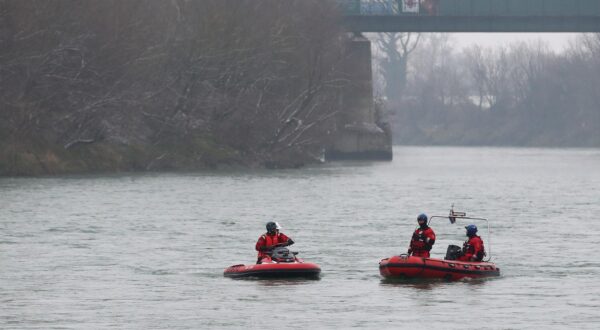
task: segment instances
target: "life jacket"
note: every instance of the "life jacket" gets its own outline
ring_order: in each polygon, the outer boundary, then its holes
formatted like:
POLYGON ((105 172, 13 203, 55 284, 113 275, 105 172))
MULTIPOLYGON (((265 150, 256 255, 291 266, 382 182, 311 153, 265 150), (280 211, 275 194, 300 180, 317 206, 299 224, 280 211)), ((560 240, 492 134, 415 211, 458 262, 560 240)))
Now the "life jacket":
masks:
POLYGON ((486 254, 485 251, 484 245, 482 240, 479 236, 475 235, 476 236, 471 237, 466 241, 464 242, 462 250, 463 256, 458 260, 467 261, 472 261, 471 258, 474 257, 476 261, 482 261, 486 254))
POLYGON ((433 230, 429 227, 423 229, 419 227, 414 231, 410 244, 410 248, 414 256, 429 257, 429 253, 435 241, 435 234, 433 230))
POLYGON ((284 241, 279 238, 281 238, 281 234, 273 235, 269 235, 265 234, 261 236, 265 241, 265 246, 271 246, 280 243, 280 241, 284 241))
POLYGON ((258 240, 255 248, 258 252, 258 258, 262 258, 263 257, 268 256, 268 254, 260 250, 261 247, 269 247, 275 245, 279 243, 283 243, 288 241, 288 237, 284 234, 280 233, 276 235, 269 235, 265 233, 265 234, 261 235, 258 240))

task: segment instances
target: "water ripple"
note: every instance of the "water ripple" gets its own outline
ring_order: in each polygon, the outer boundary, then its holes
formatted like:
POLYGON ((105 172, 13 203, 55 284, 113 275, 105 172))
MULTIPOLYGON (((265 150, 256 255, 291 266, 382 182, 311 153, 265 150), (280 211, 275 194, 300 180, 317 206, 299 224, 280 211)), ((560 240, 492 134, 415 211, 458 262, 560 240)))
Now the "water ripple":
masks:
MULTIPOLYGON (((243 171, 166 174, 159 173, 41 178, 0 178, 3 205, 0 209, 0 329, 54 328, 119 328, 164 329, 262 328, 274 319, 270 312, 285 310, 285 328, 423 328, 423 315, 427 315, 427 327, 445 329, 479 328, 508 329, 572 328, 594 329, 600 322, 597 278, 600 274, 600 258, 593 251, 600 231, 598 193, 600 185, 600 152, 596 150, 560 150, 493 148, 428 148, 409 147, 396 149, 394 162, 340 162, 296 170, 274 171, 243 171), (493 239, 484 238, 503 274, 498 279, 453 281, 387 281, 379 276, 378 261, 406 251, 418 212, 445 215, 450 204, 473 215, 491 218, 493 239), (228 265, 255 262, 254 246, 267 221, 278 221, 296 242, 293 247, 305 260, 318 263, 323 271, 319 281, 232 280, 222 275, 228 265), (454 323, 461 311, 480 316, 454 323)), ((431 253, 442 258, 447 244, 462 244, 465 229, 447 222, 432 225, 439 239, 431 253)))

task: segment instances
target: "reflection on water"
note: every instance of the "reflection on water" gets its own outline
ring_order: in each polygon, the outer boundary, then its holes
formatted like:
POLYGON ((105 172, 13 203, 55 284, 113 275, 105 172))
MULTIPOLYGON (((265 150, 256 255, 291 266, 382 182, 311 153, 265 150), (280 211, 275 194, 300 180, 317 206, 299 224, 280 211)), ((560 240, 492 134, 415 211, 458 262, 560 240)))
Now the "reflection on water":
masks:
POLYGON ((450 283, 441 279, 437 280, 432 280, 410 279, 381 279, 381 285, 385 287, 411 288, 425 290, 430 290, 448 283, 450 283))
POLYGON ((498 277, 476 278, 463 278, 459 280, 455 281, 451 281, 441 278, 431 278, 427 279, 419 278, 381 278, 380 282, 382 286, 412 287, 414 288, 429 289, 438 286, 442 286, 446 284, 461 283, 472 285, 482 285, 489 281, 497 280, 501 278, 502 276, 498 277))
POLYGON ((245 280, 253 280, 257 284, 261 286, 270 287, 284 286, 288 286, 305 285, 310 284, 315 281, 319 281, 320 279, 319 277, 300 279, 267 279, 249 278, 245 280))

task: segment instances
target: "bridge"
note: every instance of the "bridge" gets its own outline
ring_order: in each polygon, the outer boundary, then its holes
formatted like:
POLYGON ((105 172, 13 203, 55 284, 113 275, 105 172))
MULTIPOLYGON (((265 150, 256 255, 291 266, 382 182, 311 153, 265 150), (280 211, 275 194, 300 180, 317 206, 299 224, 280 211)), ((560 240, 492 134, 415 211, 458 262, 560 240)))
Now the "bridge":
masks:
POLYGON ((392 159, 391 130, 388 124, 378 122, 373 99, 371 63, 371 42, 360 33, 367 32, 600 32, 600 0, 337 0, 342 14, 342 23, 349 32, 355 33, 347 48, 347 54, 344 65, 346 79, 351 82, 341 93, 339 102, 343 108, 343 113, 338 119, 336 135, 326 154, 327 159, 392 159))
POLYGON ((348 30, 356 32, 600 32, 600 1, 596 0, 361 0, 338 0, 344 14, 343 22, 348 30))

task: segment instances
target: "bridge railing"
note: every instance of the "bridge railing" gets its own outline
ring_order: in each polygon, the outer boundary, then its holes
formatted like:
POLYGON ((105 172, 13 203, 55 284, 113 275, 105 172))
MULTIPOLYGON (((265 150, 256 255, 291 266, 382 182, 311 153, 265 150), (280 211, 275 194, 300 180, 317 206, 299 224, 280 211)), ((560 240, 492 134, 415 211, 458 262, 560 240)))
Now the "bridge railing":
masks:
POLYGON ((371 16, 375 15, 390 16, 484 16, 504 17, 508 16, 512 17, 535 16, 575 16, 596 17, 600 16, 600 0, 595 0, 337 0, 345 16, 371 16))

